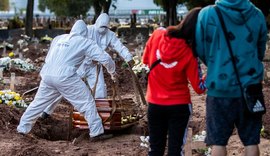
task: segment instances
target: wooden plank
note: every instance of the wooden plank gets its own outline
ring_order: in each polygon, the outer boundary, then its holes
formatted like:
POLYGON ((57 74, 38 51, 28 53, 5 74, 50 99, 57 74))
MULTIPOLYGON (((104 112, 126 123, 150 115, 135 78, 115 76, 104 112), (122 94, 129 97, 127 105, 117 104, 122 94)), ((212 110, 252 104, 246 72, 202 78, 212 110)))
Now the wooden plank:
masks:
POLYGON ((110 115, 110 113, 104 112, 99 112, 99 114, 103 121, 105 117, 105 119, 108 118, 110 115))
POLYGON ((184 148, 185 156, 192 156, 192 128, 188 128, 187 139, 186 143, 184 148))
MULTIPOLYGON (((137 122, 139 121, 134 121, 136 122, 129 123, 122 125, 120 124, 122 123, 114 123, 114 124, 113 126, 111 122, 108 122, 104 123, 103 127, 104 127, 105 130, 119 130, 127 128, 132 126, 139 123, 137 122)), ((79 122, 81 121, 77 122, 76 120, 77 124, 74 124, 74 127, 76 128, 83 129, 81 130, 89 129, 88 126, 87 122, 79 122)))
POLYGON ((205 148, 207 147, 205 143, 203 142, 205 141, 192 141, 192 136, 193 136, 192 132, 193 134, 192 128, 188 128, 187 140, 184 148, 185 156, 192 156, 192 150, 195 149, 200 149, 205 148))
POLYGON ((85 121, 85 118, 78 112, 73 112, 73 116, 72 116, 74 120, 78 120, 85 121))
POLYGON ((88 125, 74 125, 75 128, 80 128, 78 129, 84 130, 89 129, 88 125))
MULTIPOLYGON (((123 99, 123 104, 125 104, 125 106, 130 106, 128 107, 117 107, 115 111, 110 119, 110 121, 104 123, 103 126, 105 130, 120 130, 131 126, 137 123, 138 121, 139 120, 134 120, 134 121, 123 124, 121 122, 121 118, 129 115, 133 115, 131 113, 127 111, 131 105, 131 103, 134 103, 132 98, 127 98, 129 99, 123 99)), ((103 122, 107 120, 106 119, 110 117, 112 113, 112 99, 95 99, 96 103, 97 110, 103 122)), ((88 125, 86 120, 85 120, 83 115, 81 115, 78 111, 74 110, 73 113, 73 127, 81 129, 88 129, 88 125)), ((118 101, 116 100, 116 102, 120 102, 118 101)))
POLYGON ((192 144, 192 149, 199 149, 206 148, 207 147, 205 143, 203 142, 205 141, 193 141, 192 144))
POLYGON ((112 110, 112 108, 108 107, 97 107, 97 111, 100 112, 111 112, 112 110))
POLYGON ((73 120, 73 124, 76 125, 87 125, 89 124, 85 121, 77 120, 73 120))
MULTIPOLYGON (((73 120, 75 120, 86 121, 83 115, 82 115, 78 112, 73 112, 73 120)), ((113 121, 117 122, 121 122, 121 113, 119 112, 115 112, 117 113, 114 113, 112 120, 113 121)), ((109 117, 111 113, 109 112, 98 112, 100 116, 102 119, 103 120, 104 120, 109 117)))

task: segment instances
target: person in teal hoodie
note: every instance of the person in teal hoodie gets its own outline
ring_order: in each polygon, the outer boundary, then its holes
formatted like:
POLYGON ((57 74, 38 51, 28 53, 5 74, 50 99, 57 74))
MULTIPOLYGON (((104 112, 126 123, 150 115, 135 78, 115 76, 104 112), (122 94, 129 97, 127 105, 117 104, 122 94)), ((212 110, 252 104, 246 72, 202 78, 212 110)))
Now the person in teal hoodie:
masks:
POLYGON ((226 146, 235 126, 236 127, 240 138, 245 147, 246 156, 255 156, 259 155, 259 150, 258 145, 260 142, 260 130, 262 126, 262 115, 256 116, 246 113, 245 104, 242 99, 241 92, 233 66, 228 46, 218 16, 214 7, 218 7, 224 19, 233 53, 241 82, 243 87, 245 87, 250 84, 258 83, 262 81, 264 68, 262 61, 264 56, 267 38, 267 29, 265 19, 261 11, 257 8, 248 0, 217 0, 215 3, 216 6, 208 6, 202 9, 198 17, 196 28, 196 51, 198 56, 207 67, 207 72, 206 85, 208 89, 206 103, 206 112, 207 136, 205 140, 206 144, 213 145, 212 156, 226 156, 226 146))

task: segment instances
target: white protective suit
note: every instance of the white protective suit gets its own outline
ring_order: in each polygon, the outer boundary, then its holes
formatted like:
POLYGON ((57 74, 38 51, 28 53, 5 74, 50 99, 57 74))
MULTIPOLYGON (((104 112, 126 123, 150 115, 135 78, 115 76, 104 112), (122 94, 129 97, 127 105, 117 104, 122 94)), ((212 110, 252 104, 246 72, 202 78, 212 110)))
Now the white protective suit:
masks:
POLYGON ((97 111, 94 99, 91 95, 90 91, 80 77, 76 72, 78 68, 86 57, 92 60, 96 60, 106 67, 109 73, 115 73, 115 63, 108 54, 101 49, 99 47, 93 40, 86 38, 87 34, 87 26, 82 20, 78 20, 72 28, 70 34, 66 34, 55 37, 52 42, 43 67, 40 74, 42 79, 39 88, 33 101, 28 107, 21 118, 20 123, 16 130, 20 133, 27 134, 32 128, 37 119, 45 108, 59 97, 61 96, 68 100, 81 114, 83 114, 88 123, 90 131, 90 137, 94 137, 104 133, 102 121, 97 111))
MULTIPOLYGON (((109 29, 109 17, 106 13, 102 13, 97 19, 95 24, 93 25, 88 26, 88 37, 92 39, 97 42, 98 45, 104 50, 108 47, 112 48, 113 49, 118 52, 119 55, 127 62, 128 62, 133 59, 132 55, 129 51, 121 42, 116 36, 115 33, 110 30, 109 29)), ((79 67, 78 74, 82 77, 87 77, 87 81, 90 87, 93 88, 96 81, 96 73, 97 75, 96 69, 97 71, 96 65, 91 64, 91 63, 87 57, 86 59, 80 68, 79 67)), ((107 98, 107 92, 106 85, 104 79, 104 75, 102 70, 102 66, 100 66, 100 71, 96 88, 95 94, 95 98, 107 98)))
MULTIPOLYGON (((117 37, 114 32, 108 29, 109 25, 109 17, 106 13, 102 13, 97 19, 95 24, 87 27, 88 29, 88 37, 93 40, 96 41, 99 46, 104 50, 108 47, 112 48, 113 49, 118 52, 119 55, 127 62, 128 62, 132 59, 132 55, 129 51, 121 42, 117 37)), ((91 58, 87 57, 86 58, 83 63, 79 68, 77 72, 81 77, 86 77, 90 88, 93 88, 95 84, 96 80, 97 70, 97 65, 92 63, 91 58)), ((101 65, 100 67, 100 71, 96 88, 95 93, 95 98, 107 98, 107 91, 103 73, 102 69, 103 69, 101 65)), ((50 115, 51 115, 55 108, 56 108, 57 104, 61 99, 61 97, 60 97, 54 101, 51 105, 46 108, 44 112, 50 115)))

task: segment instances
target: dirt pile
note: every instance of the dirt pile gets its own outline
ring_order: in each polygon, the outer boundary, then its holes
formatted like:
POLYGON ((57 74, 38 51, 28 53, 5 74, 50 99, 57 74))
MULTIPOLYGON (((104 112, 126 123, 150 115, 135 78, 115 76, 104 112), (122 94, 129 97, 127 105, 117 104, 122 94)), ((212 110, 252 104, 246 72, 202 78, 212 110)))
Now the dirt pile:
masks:
POLYGON ((0 129, 7 130, 11 130, 18 125, 20 118, 22 114, 22 110, 2 104, 0 104, 0 129))

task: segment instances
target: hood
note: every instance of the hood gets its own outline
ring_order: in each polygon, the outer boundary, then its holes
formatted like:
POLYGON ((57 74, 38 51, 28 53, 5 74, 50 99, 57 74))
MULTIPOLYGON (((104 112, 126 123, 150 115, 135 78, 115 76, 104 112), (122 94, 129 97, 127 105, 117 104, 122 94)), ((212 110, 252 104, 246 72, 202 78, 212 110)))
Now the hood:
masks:
POLYGON ((97 29, 102 27, 103 26, 107 26, 105 27, 109 28, 109 20, 110 22, 109 16, 105 13, 101 13, 103 14, 100 14, 95 23, 95 26, 97 29))
POLYGON ((84 21, 82 20, 77 20, 73 26, 69 34, 63 41, 66 42, 70 40, 73 36, 80 36, 87 37, 87 31, 88 33, 87 27, 84 21))
POLYGON ((186 43, 186 41, 182 39, 180 39, 169 37, 164 33, 161 38, 160 41, 159 46, 158 48, 160 53, 160 57, 162 61, 162 62, 167 63, 171 63, 180 59, 184 58, 186 52, 191 52, 191 51, 186 49, 190 48, 186 43))
POLYGON ((226 16, 234 23, 240 25, 244 24, 257 10, 255 6, 248 0, 218 0, 214 3, 221 9, 222 13, 226 16))
POLYGON ((77 20, 73 26, 70 32, 71 36, 75 35, 79 35, 85 37, 87 37, 87 27, 84 21, 82 20, 77 20))

